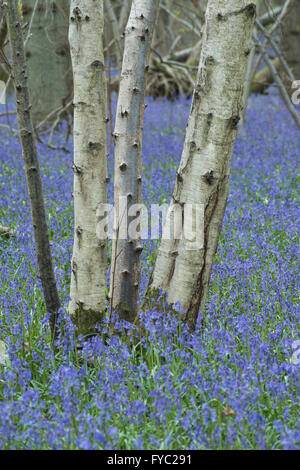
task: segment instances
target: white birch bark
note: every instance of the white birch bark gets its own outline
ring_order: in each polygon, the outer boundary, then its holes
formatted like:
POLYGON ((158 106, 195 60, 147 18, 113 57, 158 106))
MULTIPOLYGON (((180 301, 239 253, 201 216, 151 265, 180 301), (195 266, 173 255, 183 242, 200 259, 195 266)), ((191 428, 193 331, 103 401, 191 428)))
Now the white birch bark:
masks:
MULTIPOLYGON (((173 236, 168 239, 162 239, 148 291, 149 299, 157 295, 159 287, 167 295, 169 304, 180 303, 185 313, 184 319, 188 324, 190 329, 194 331, 199 311, 203 311, 214 257, 216 251, 228 194, 230 164, 242 103, 245 72, 251 45, 251 39, 256 11, 256 4, 248 0, 209 0, 206 13, 206 19, 197 78, 181 161, 177 174, 175 185, 164 228, 165 232, 172 219, 172 212, 176 203, 184 208, 187 203, 204 206, 204 241, 202 249, 193 250, 186 239, 176 240, 173 236)), ((190 223, 190 219, 184 216, 184 226, 190 223)))
POLYGON ((114 137, 115 141, 115 218, 114 231, 115 237, 113 245, 110 294, 112 309, 117 309, 121 317, 129 321, 135 318, 139 290, 140 272, 141 240, 125 235, 120 228, 120 223, 127 228, 136 217, 127 215, 133 205, 141 203, 142 161, 141 162, 143 119, 144 115, 147 65, 149 57, 156 15, 158 10, 159 0, 133 0, 130 14, 125 33, 125 43, 121 77, 120 81, 114 137), (120 198, 127 202, 128 211, 120 206, 120 198))
POLYGON ((69 37, 74 75, 74 201, 75 218, 74 241, 72 262, 71 285, 69 311, 80 333, 84 334, 90 332, 98 321, 102 319, 106 303, 105 295, 107 259, 107 244, 105 239, 100 240, 97 231, 98 216, 96 211, 107 201, 106 188, 107 168, 106 145, 106 85, 102 39, 103 29, 103 0, 71 0, 69 37))

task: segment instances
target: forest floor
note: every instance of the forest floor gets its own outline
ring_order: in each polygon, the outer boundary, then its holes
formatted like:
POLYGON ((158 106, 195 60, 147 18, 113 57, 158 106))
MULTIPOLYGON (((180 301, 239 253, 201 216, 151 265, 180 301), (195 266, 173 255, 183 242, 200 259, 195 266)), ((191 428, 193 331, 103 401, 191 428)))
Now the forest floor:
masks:
MULTIPOLYGON (((299 210, 297 190, 297 160, 299 156, 300 134, 276 93, 250 99, 245 130, 240 130, 234 149, 230 193, 220 241, 214 266, 205 314, 205 328, 191 336, 164 312, 153 310, 145 318, 147 334, 142 348, 131 349, 116 335, 104 343, 101 335, 86 343, 81 353, 74 349, 73 329, 66 312, 68 302, 73 231, 72 170, 72 143, 68 143, 69 154, 38 145, 56 276, 62 302, 60 352, 53 357, 40 282, 37 276, 30 215, 19 141, 9 130, 0 128, 0 224, 16 230, 14 237, 0 237, 0 341, 0 449, 300 449, 300 356, 299 275, 299 210)), ((181 153, 190 102, 181 97, 173 103, 149 99, 145 117, 143 161, 144 178, 143 191, 145 205, 168 203, 181 153)), ((157 244, 156 240, 146 241, 143 253, 142 288, 144 292, 153 265, 157 244)), ((54 138, 58 146, 63 144, 62 134, 54 138)), ((113 159, 109 153, 109 169, 112 177, 113 159)), ((108 195, 112 202, 112 182, 108 195)), ((14 117, 10 116, 11 124, 15 127, 14 117)))

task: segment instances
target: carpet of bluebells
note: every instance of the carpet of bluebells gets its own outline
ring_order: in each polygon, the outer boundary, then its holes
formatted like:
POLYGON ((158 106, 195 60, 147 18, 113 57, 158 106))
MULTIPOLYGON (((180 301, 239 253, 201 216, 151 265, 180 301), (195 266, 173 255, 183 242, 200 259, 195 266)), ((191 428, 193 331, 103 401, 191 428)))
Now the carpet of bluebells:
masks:
MULTIPOLYGON (((105 339, 100 335, 85 342, 82 351, 75 347, 73 327, 67 315, 73 230, 72 165, 72 142, 67 143, 68 153, 38 145, 55 270, 61 299, 59 351, 54 355, 50 346, 48 323, 36 266, 29 206, 20 147, 16 134, 8 128, 0 127, 0 225, 13 227, 14 237, 0 237, 0 339, 7 346, 0 365, 0 449, 300 449, 300 351, 296 349, 300 336, 298 259, 299 255, 299 208, 297 196, 297 160, 299 156, 300 134, 278 96, 273 92, 268 96, 250 98, 245 129, 240 129, 234 150, 230 194, 219 245, 214 266, 205 314, 205 327, 191 336, 164 308, 155 307, 143 318, 146 334, 142 341, 143 347, 129 347, 119 334, 105 339)), ((181 153, 190 101, 182 98, 172 102, 149 99, 145 117, 143 163, 144 175, 143 192, 145 205, 168 202, 181 153)), ((145 242, 142 271, 142 293, 144 291, 154 263, 157 241, 145 242)), ((63 129, 54 139, 57 146, 64 145, 63 129)), ((109 151, 109 170, 112 177, 113 157, 109 151)), ((15 117, 10 115, 10 126, 16 127, 15 117)), ((112 202, 112 182, 108 196, 112 202)), ((106 321, 101 329, 109 328, 106 321)), ((0 122, 7 126, 5 117, 0 122)))

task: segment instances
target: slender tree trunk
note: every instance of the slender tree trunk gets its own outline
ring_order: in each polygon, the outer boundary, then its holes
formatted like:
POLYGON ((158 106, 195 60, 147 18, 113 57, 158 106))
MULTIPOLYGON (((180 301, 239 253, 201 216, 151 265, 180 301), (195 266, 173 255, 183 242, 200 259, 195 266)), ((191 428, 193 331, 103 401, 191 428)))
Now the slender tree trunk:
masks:
POLYGON ((133 0, 129 19, 125 33, 125 46, 119 92, 114 136, 115 142, 115 235, 113 246, 111 284, 111 304, 113 309, 117 309, 121 317, 130 321, 135 318, 139 291, 141 244, 140 235, 137 240, 126 234, 120 226, 129 226, 136 216, 128 216, 131 206, 141 203, 142 160, 141 162, 143 120, 145 104, 146 74, 154 26, 160 0, 133 0), (127 211, 124 204, 127 204, 127 211))
POLYGON ((123 35, 123 33, 125 28, 128 21, 130 10, 132 4, 132 0, 123 0, 122 8, 121 9, 120 14, 119 25, 119 29, 123 35))
MULTIPOLYGON (((294 0, 291 5, 288 14, 283 18, 282 27, 282 33, 281 42, 283 55, 296 80, 300 80, 300 0, 294 0)), ((291 81, 283 69, 281 67, 281 75, 290 98, 294 90, 293 90, 291 81)))
POLYGON ((56 284, 52 263, 51 253, 43 198, 42 185, 36 148, 33 133, 33 127, 31 117, 31 108, 27 83, 27 77, 24 46, 21 21, 20 20, 18 0, 9 0, 7 8, 7 21, 11 52, 12 64, 12 73, 14 84, 21 141, 26 174, 28 191, 30 201, 36 251, 40 278, 41 278, 47 311, 50 313, 50 326, 53 338, 55 331, 55 326, 60 305, 56 284))
MULTIPOLYGON (((30 24, 30 37, 26 45, 26 55, 28 67, 28 82, 32 105, 32 110, 33 124, 36 126, 54 111, 64 107, 72 99, 73 93, 73 86, 72 71, 68 35, 68 21, 70 0, 22 0, 22 10, 24 23, 30 24)), ((54 113, 53 118, 49 120, 50 123, 56 119, 56 114, 54 113)))
POLYGON ((4 16, 0 22, 0 47, 2 48, 7 36, 7 23, 5 18, 4 16))
POLYGON ((71 280, 71 298, 69 310, 80 334, 84 334, 94 331, 95 324, 102 319, 106 308, 106 295, 107 243, 104 237, 100 238, 97 232, 97 223, 101 220, 98 211, 107 198, 106 187, 107 181, 106 132, 106 85, 102 35, 103 35, 103 0, 71 0, 69 36, 74 76, 74 198, 75 222, 71 280))
POLYGON ((113 6, 111 0, 104 0, 105 7, 111 26, 114 39, 114 47, 116 63, 119 75, 121 71, 122 61, 123 49, 120 38, 120 33, 119 26, 113 6))
POLYGON ((149 298, 156 296, 160 287, 168 297, 168 302, 172 304, 179 302, 185 313, 185 319, 190 329, 194 331, 199 311, 203 311, 214 257, 217 247, 227 200, 231 157, 242 105, 244 78, 251 43, 251 39, 256 12, 256 5, 248 0, 208 0, 198 75, 191 109, 181 161, 178 171, 173 194, 166 220, 164 231, 172 224, 175 206, 179 205, 184 211, 183 230, 191 225, 191 218, 186 216, 185 207, 189 204, 204 208, 203 246, 199 249, 193 249, 186 238, 176 239, 172 230, 169 239, 162 239, 148 291, 149 298))
POLYGON ((154 44, 156 49, 158 49, 163 57, 167 56, 169 49, 169 44, 168 38, 169 34, 170 27, 169 29, 170 16, 165 10, 160 9, 157 20, 154 30, 153 35, 153 39, 152 43, 154 44))
MULTIPOLYGON (((0 21, 0 50, 2 49, 4 44, 6 40, 7 34, 7 25, 5 15, 0 21)), ((6 69, 2 64, 1 57, 0 60, 0 80, 5 81, 6 81, 8 77, 8 73, 6 69)))
POLYGON ((4 0, 0 0, 0 24, 2 24, 2 22, 5 16, 5 12, 3 4, 4 4, 4 0))
POLYGON ((201 50, 202 44, 202 40, 200 39, 196 44, 192 50, 186 62, 186 65, 192 65, 197 64, 196 67, 198 64, 199 58, 201 50))

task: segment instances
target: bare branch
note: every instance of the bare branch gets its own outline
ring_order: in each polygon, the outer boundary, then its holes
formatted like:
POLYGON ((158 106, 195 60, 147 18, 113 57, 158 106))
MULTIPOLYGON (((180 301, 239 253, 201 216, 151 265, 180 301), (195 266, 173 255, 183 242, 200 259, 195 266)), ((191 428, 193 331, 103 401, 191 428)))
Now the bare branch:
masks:
POLYGON ((300 117, 294 107, 292 103, 285 87, 274 65, 270 59, 268 55, 256 37, 255 39, 256 43, 260 50, 264 60, 268 66, 272 74, 277 85, 282 98, 286 105, 291 115, 300 130, 300 117))
POLYGON ((281 12, 282 11, 282 7, 278 7, 274 9, 267 12, 259 18, 260 23, 264 26, 268 26, 270 24, 274 22, 281 12))
POLYGON ((176 15, 168 9, 165 5, 161 4, 160 7, 162 9, 165 11, 172 17, 185 26, 190 30, 194 32, 195 34, 201 38, 201 31, 197 28, 187 21, 183 19, 176 15))
POLYGON ((276 43, 268 32, 263 26, 257 18, 256 22, 256 25, 264 35, 270 43, 274 51, 279 59, 281 63, 283 68, 286 72, 292 82, 296 80, 291 70, 283 56, 279 48, 276 43))

